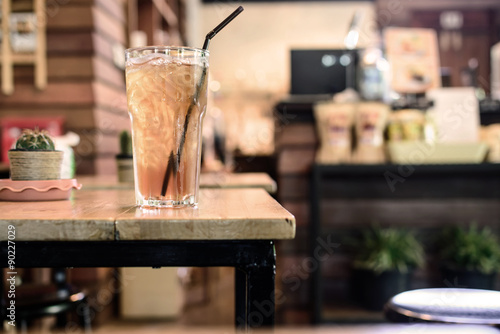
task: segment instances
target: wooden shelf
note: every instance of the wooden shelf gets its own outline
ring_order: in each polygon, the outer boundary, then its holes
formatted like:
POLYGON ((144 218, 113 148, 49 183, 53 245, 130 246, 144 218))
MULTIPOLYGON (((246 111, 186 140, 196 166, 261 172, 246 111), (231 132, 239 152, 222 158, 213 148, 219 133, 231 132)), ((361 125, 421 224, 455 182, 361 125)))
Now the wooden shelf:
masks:
POLYGON ((500 198, 500 164, 489 163, 481 164, 461 164, 397 165, 393 164, 373 165, 315 165, 313 175, 321 179, 320 185, 328 198, 354 199, 400 199, 459 198, 487 198, 491 199, 500 198))
MULTIPOLYGON (((424 165, 312 165, 309 235, 310 252, 308 257, 313 258, 319 239, 328 236, 330 241, 339 244, 336 254, 339 258, 348 256, 348 250, 341 248, 343 238, 373 222, 398 227, 416 229, 427 241, 445 226, 469 223, 474 220, 479 225, 489 225, 498 233, 500 186, 500 164, 486 163, 482 164, 424 165)), ((313 323, 333 322, 346 317, 343 313, 342 299, 339 288, 349 280, 349 273, 341 271, 342 262, 325 260, 318 262, 317 270, 312 272, 311 299, 313 306, 313 323), (337 282, 336 290, 327 290, 329 282, 337 282)), ((431 287, 440 282, 434 281, 434 267, 430 266, 421 270, 419 279, 414 278, 413 284, 419 284, 423 287, 431 287)), ((376 322, 380 315, 354 308, 346 321, 359 322, 376 322)), ((432 246, 428 244, 429 254, 432 258, 432 246)))
MULTIPOLYGON (((33 53, 21 54, 14 53, 11 46, 10 35, 10 16, 12 12, 12 0, 4 0, 2 3, 2 23, 1 25, 3 38, 1 48, 2 82, 2 92, 6 95, 11 95, 14 91, 14 75, 13 66, 16 64, 33 64, 35 73, 34 78, 36 88, 42 90, 47 86, 47 68, 46 45, 46 26, 44 20, 39 20, 36 25, 36 48, 33 53)), ((37 18, 45 17, 45 0, 33 0, 33 4, 34 12, 37 18)), ((28 2, 24 1, 22 3, 16 4, 15 9, 26 9, 23 7, 28 2)))
MULTIPOLYGON (((13 53, 12 55, 11 53, 11 59, 13 64, 33 64, 36 60, 36 56, 33 54, 17 54, 13 53)), ((0 61, 1 63, 3 58, 1 54, 0 53, 0 61)))

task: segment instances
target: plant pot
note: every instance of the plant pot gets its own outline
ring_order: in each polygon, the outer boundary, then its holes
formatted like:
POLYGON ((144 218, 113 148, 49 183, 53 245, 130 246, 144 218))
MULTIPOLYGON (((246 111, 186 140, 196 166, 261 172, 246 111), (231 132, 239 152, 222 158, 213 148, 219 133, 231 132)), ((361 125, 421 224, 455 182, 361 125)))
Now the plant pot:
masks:
POLYGON ((402 273, 398 271, 386 271, 378 274, 370 270, 360 269, 354 269, 352 273, 351 286, 351 294, 353 299, 366 309, 377 311, 381 311, 388 300, 393 296, 401 292, 409 290, 411 274, 409 273, 402 273))
POLYGON ((463 288, 469 288, 482 289, 495 290, 495 285, 497 273, 485 274, 481 272, 477 271, 465 270, 459 270, 447 268, 442 269, 443 280, 444 286, 448 287, 463 288))
POLYGON ((33 151, 11 150, 8 153, 10 164, 10 176, 12 180, 57 180, 61 178, 61 170, 63 155, 63 151, 33 151))
POLYGON ((118 180, 119 182, 128 183, 133 183, 134 181, 134 172, 133 157, 131 156, 118 155, 116 158, 117 166, 117 170, 118 180))

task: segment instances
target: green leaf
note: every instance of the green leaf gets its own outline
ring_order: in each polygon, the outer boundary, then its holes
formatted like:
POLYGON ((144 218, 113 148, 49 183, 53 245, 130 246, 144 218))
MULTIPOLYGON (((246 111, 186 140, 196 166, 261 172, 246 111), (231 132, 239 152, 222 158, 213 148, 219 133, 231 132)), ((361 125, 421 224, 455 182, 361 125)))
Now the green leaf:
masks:
POLYGON ((401 272, 407 272, 410 268, 423 266, 424 260, 424 252, 423 248, 414 235, 405 229, 387 228, 382 228, 374 226, 370 229, 362 231, 361 237, 354 245, 357 251, 354 262, 356 267, 375 271, 376 273, 380 273, 384 271, 397 270, 401 272))

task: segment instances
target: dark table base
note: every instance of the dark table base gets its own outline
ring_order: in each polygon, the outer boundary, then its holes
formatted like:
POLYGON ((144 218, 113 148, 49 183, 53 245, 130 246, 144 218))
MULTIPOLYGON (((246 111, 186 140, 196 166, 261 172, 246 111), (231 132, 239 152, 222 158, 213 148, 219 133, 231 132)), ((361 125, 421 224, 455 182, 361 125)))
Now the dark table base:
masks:
MULTIPOLYGON (((15 268, 48 267, 52 268, 71 267, 180 267, 184 266, 197 267, 213 267, 226 266, 235 268, 235 324, 238 329, 269 327, 274 325, 275 309, 274 295, 275 291, 275 247, 273 241, 265 240, 252 240, 230 241, 216 241, 73 241, 69 242, 49 241, 16 241, 15 268)), ((7 268, 7 242, 1 241, 1 258, 0 263, 3 268, 7 268)), ((0 277, 0 292, 6 282, 4 277, 0 277)), ((1 310, 2 320, 6 309, 2 304, 1 310)))

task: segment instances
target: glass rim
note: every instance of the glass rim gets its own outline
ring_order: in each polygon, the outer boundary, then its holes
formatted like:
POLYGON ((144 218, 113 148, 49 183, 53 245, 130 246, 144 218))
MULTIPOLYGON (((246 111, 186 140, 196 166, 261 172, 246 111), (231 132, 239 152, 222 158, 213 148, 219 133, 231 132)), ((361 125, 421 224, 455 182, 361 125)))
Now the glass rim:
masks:
POLYGON ((140 47, 128 48, 125 50, 125 54, 128 54, 134 52, 139 52, 151 50, 154 53, 159 53, 155 51, 157 50, 159 51, 164 50, 181 50, 193 52, 198 53, 204 53, 208 55, 211 53, 207 50, 199 48, 183 46, 170 46, 158 45, 156 46, 146 46, 140 47))

